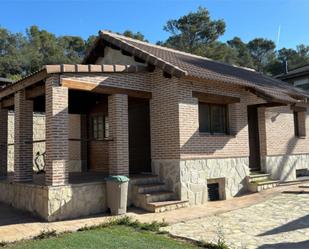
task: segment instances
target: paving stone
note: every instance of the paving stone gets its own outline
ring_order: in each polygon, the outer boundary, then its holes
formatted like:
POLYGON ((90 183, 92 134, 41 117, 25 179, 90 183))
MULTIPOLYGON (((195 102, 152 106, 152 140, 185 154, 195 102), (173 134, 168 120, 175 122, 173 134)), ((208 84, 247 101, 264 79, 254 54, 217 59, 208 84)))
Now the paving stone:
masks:
POLYGON ((309 194, 281 194, 264 202, 244 208, 205 218, 193 220, 183 223, 177 223, 166 228, 167 231, 174 235, 212 242, 217 242, 221 235, 231 248, 257 248, 261 249, 280 248, 290 248, 283 246, 288 243, 296 244, 298 249, 309 249, 309 194))

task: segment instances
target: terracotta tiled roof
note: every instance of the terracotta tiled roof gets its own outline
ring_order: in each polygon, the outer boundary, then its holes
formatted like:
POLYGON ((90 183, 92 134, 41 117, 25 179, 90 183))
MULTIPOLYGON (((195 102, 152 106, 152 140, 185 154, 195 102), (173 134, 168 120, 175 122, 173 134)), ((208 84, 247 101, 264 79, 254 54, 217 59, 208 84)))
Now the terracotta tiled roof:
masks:
MULTIPOLYGON (((152 44, 133 39, 113 33, 105 31, 100 31, 97 45, 101 39, 131 54, 144 60, 148 63, 157 67, 168 73, 177 77, 191 77, 213 81, 217 81, 239 85, 248 88, 252 89, 275 99, 288 102, 299 102, 300 99, 309 98, 309 92, 299 89, 298 89, 287 83, 254 71, 255 70, 230 65, 199 56, 152 44)), ((84 63, 95 63, 89 60, 91 52, 85 58, 84 63)))

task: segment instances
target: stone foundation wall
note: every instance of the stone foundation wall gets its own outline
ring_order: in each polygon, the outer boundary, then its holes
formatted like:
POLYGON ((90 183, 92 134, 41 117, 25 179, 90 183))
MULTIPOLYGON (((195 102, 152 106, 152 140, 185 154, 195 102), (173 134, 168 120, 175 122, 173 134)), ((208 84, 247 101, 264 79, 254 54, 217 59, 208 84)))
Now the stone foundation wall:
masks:
POLYGON ((177 193, 181 200, 189 200, 191 205, 197 205, 205 203, 208 201, 207 180, 212 179, 224 178, 225 179, 223 188, 224 193, 220 194, 227 199, 245 192, 247 190, 246 181, 246 176, 249 175, 249 161, 248 157, 242 157, 240 158, 229 158, 207 159, 185 160, 157 160, 153 161, 153 173, 159 175, 160 179, 168 185, 169 189, 177 193))
POLYGON ((249 174, 249 160, 246 156, 241 158, 227 158, 209 159, 187 160, 180 160, 181 199, 188 199, 190 203, 196 205, 206 203, 208 200, 207 179, 225 178, 225 198, 227 199, 245 192, 247 189, 245 177, 249 174))
POLYGON ((85 183, 83 184, 78 184, 63 186, 49 187, 48 192, 48 221, 60 220, 74 218, 96 214, 104 212, 107 210, 106 201, 106 183, 85 183))
POLYGON ((176 160, 171 160, 165 159, 167 160, 153 160, 152 163, 152 173, 159 176, 160 180, 166 184, 169 190, 170 190, 177 194, 180 199, 181 195, 181 191, 180 174, 180 160, 174 159, 176 160))
POLYGON ((48 202, 47 204, 48 192, 48 188, 44 186, 40 186, 32 184, 18 183, 10 183, 7 181, 0 181, 0 191, 1 193, 0 198, 0 202, 2 202, 11 205, 15 208, 33 213, 36 216, 43 218, 47 218, 47 210, 48 202))
POLYGON ((272 178, 274 179, 278 179, 281 181, 287 181, 296 180, 296 170, 301 169, 309 169, 309 154, 303 154, 299 155, 288 155, 270 156, 266 156, 262 161, 264 170, 268 173, 270 173, 272 178))
POLYGON ((105 183, 88 183, 54 187, 50 186, 41 186, 32 184, 18 183, 13 184, 6 181, 0 181, 0 202, 6 203, 18 209, 28 211, 45 220, 50 221, 60 220, 81 217, 104 212, 107 210, 106 203, 106 188, 105 183))

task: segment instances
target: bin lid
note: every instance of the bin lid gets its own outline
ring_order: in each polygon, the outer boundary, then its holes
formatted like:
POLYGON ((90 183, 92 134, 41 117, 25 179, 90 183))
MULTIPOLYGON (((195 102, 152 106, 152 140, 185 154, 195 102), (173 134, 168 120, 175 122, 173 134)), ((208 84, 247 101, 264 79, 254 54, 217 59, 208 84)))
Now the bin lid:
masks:
POLYGON ((129 180, 130 179, 126 176, 122 175, 113 175, 106 177, 107 182, 108 181, 123 182, 128 182, 129 180))

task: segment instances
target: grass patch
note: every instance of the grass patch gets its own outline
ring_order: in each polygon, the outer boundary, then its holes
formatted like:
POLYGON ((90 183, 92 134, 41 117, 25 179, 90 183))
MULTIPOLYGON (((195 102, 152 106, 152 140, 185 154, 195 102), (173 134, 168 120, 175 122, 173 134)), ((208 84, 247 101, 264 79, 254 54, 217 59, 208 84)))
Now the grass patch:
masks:
POLYGON ((20 242, 12 245, 5 246, 4 248, 17 249, 53 249, 57 248, 74 249, 125 249, 129 248, 140 249, 150 248, 155 249, 194 249, 199 248, 192 244, 182 241, 175 240, 167 236, 147 231, 137 230, 132 227, 121 225, 114 225, 110 227, 104 227, 72 233, 62 234, 55 237, 44 239, 20 242))
POLYGON ((142 230, 154 232, 160 232, 160 228, 168 225, 165 221, 160 222, 154 221, 150 223, 144 223, 140 222, 137 220, 131 220, 133 219, 127 216, 123 216, 125 217, 112 219, 109 222, 103 223, 99 225, 91 226, 87 226, 78 230, 78 231, 93 230, 91 229, 103 228, 112 226, 119 225, 131 227, 138 230, 142 230))
POLYGON ((129 217, 126 216, 121 218, 113 218, 109 221, 100 225, 83 227, 76 232, 57 234, 55 230, 47 231, 43 231, 37 236, 30 240, 21 241, 16 243, 10 244, 2 243, 0 247, 10 249, 53 249, 57 248, 74 249, 125 249, 129 248, 138 249, 143 249, 147 248, 152 249, 195 249, 199 248, 216 249, 228 249, 224 243, 218 245, 210 243, 192 241, 175 237, 173 238, 160 230, 161 227, 167 226, 167 223, 163 222, 142 223, 129 217))

